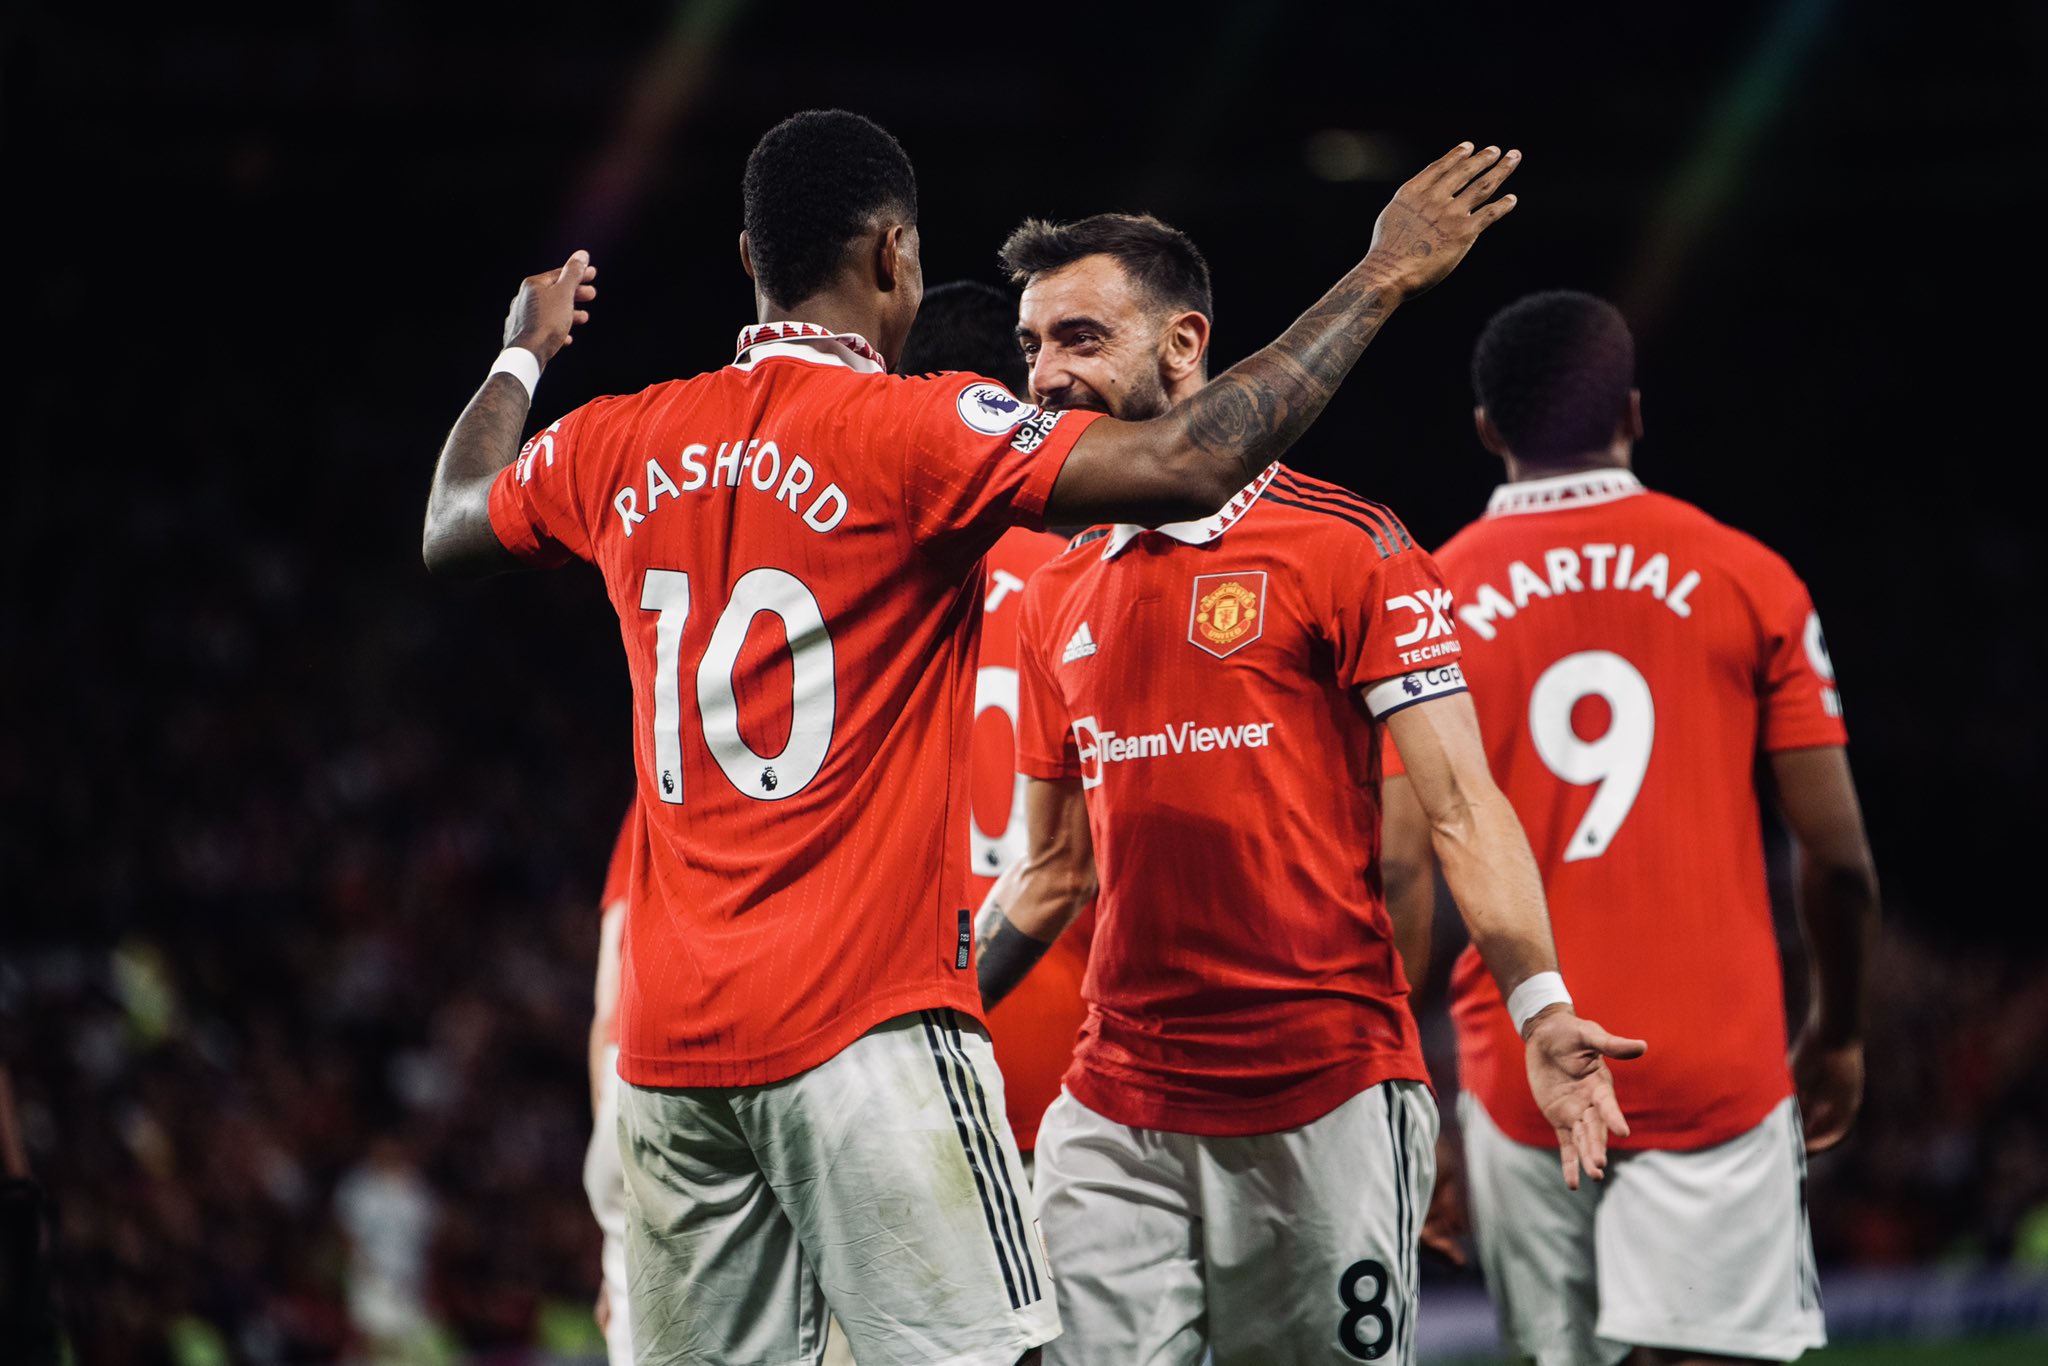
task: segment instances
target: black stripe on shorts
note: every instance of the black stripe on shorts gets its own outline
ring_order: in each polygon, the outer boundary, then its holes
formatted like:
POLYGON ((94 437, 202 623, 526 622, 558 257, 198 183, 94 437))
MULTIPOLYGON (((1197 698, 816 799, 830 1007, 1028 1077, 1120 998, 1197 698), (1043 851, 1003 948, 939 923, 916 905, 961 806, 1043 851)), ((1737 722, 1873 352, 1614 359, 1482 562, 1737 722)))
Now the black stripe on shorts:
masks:
POLYGON ((1396 1346, 1396 1360, 1406 1361, 1410 1357, 1405 1345, 1413 1331, 1412 1317, 1408 1312, 1408 1292, 1415 1284, 1411 1260, 1415 1254, 1409 1174, 1409 1157, 1406 1131, 1392 1082, 1381 1083, 1387 1106, 1387 1119, 1394 1162, 1397 1205, 1397 1245, 1395 1260, 1403 1279, 1398 1300, 1390 1287, 1389 1299, 1399 1305, 1393 1335, 1396 1346))
POLYGON ((1033 1301, 1038 1297, 1028 1257, 1018 1262, 1016 1240, 1008 1227, 1008 1213, 1000 1209, 1003 1193, 1000 1187, 993 1190, 994 1178, 988 1167, 1001 1172, 1000 1149, 996 1149, 997 1160, 991 1165, 986 1155, 993 1146, 982 1131, 966 1092, 966 1080, 957 1074, 958 1062, 947 1045, 944 1032, 948 1023, 937 1010, 920 1011, 929 1045, 981 1203, 1012 1308, 1021 1309, 1028 1301, 1020 1295, 1019 1285, 1025 1273, 1032 1274, 1033 1301))
POLYGON ((977 1135, 983 1140, 998 1190, 997 1211, 1015 1231, 1012 1248, 1022 1268, 1021 1279, 1028 1284, 1030 1302, 1039 1299, 1042 1293, 1026 1240, 1028 1227, 1001 1146, 998 1129, 990 1117, 986 1094, 966 1052, 956 1013, 948 1010, 939 1013, 943 1027, 941 1034, 956 1056, 963 1093, 971 1101, 970 1119, 978 1113, 977 1135))

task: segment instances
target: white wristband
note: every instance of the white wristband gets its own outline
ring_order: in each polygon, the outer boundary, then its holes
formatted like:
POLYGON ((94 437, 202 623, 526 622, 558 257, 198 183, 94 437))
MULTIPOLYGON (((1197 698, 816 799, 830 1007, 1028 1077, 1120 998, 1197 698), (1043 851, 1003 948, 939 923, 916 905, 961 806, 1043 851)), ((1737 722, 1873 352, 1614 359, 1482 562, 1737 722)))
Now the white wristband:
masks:
POLYGON ((1509 996, 1506 1005, 1518 1034, 1525 1035, 1529 1023, 1537 1013, 1554 1004, 1570 1005, 1572 1000, 1564 985, 1561 975, 1556 970, 1535 973, 1518 985, 1509 996))
POLYGON ((541 372, 540 362, 532 352, 522 347, 512 346, 502 351, 491 368, 489 375, 507 374, 518 380, 526 390, 530 402, 534 395, 541 372))

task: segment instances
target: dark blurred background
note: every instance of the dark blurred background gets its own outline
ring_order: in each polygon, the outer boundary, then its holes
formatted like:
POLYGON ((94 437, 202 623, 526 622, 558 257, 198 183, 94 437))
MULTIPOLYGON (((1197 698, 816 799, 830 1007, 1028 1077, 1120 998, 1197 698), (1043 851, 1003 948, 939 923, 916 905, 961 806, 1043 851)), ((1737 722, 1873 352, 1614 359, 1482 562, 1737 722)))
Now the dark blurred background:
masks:
POLYGON ((631 783, 623 654, 594 574, 580 569, 459 588, 422 572, 416 535, 437 444, 493 357, 517 280, 587 246, 603 272, 595 319, 540 389, 535 427, 587 398, 722 364, 752 302, 736 258, 740 167, 758 134, 796 108, 843 104, 888 125, 920 168, 927 281, 994 277, 994 248, 1021 217, 1146 209, 1190 231, 1215 268, 1220 365, 1262 345, 1358 257, 1393 186, 1462 137, 1521 146, 1520 205, 1445 285, 1394 320, 1291 462, 1392 504, 1429 545, 1475 516, 1499 473, 1470 434, 1467 356, 1484 318, 1524 291, 1573 285, 1615 298, 1637 328, 1647 429, 1637 471, 1781 550, 1813 587, 1841 679, 1885 901, 1866 1122, 1814 1175, 1814 1222, 1826 1265, 2048 1265, 2048 937, 2025 845, 2040 829, 2044 569, 2038 493, 2043 134, 2048 134, 2048 10, 2035 3, 1916 6, 1801 0, 1677 7, 1244 4, 831 7, 717 0, 587 6, 355 3, 108 11, 27 1, 0 16, 0 118, 15 345, 0 559, 0 1057, 15 1075, 32 1164, 54 1195, 63 1306, 79 1362, 320 1361, 363 1348, 365 1315, 423 1312, 438 1359, 587 1352, 597 1245, 577 1180, 588 1121, 582 1066, 602 864, 631 783))

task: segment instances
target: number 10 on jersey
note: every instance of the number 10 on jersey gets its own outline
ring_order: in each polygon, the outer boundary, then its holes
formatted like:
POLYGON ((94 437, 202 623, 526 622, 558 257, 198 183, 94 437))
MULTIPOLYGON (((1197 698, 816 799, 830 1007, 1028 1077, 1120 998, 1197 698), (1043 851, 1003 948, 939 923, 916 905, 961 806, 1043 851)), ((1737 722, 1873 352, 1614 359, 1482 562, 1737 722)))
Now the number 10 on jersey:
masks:
MULTIPOLYGON (((818 774, 830 749, 837 708, 833 643, 816 598, 802 581, 780 569, 758 568, 737 580, 694 672, 697 719, 708 749, 732 787, 753 800, 781 801, 803 790, 818 774), (773 756, 757 754, 741 735, 733 675, 754 617, 764 611, 777 617, 786 637, 792 662, 791 726, 784 749, 773 756)), ((692 607, 690 576, 682 571, 648 569, 643 584, 640 608, 657 613, 652 718, 655 781, 660 799, 667 804, 684 804, 682 638, 692 607)))

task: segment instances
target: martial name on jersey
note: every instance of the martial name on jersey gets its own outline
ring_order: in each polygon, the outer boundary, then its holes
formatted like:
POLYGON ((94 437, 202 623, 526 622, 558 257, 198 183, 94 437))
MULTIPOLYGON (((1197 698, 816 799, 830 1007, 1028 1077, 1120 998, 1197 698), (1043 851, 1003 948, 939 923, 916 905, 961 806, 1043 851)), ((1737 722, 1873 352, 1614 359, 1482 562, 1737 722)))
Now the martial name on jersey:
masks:
POLYGON ((1542 574, 1520 558, 1506 564, 1506 593, 1489 582, 1479 583, 1466 604, 1458 608, 1458 617, 1486 641, 1497 637, 1496 623, 1512 618, 1533 601, 1584 592, 1615 592, 1646 593, 1683 619, 1693 615, 1689 599, 1703 578, 1697 570, 1685 570, 1674 586, 1671 582, 1672 564, 1665 552, 1654 550, 1639 559, 1638 547, 1632 544, 1590 543, 1578 546, 1559 546, 1547 549, 1541 555, 1542 574))

